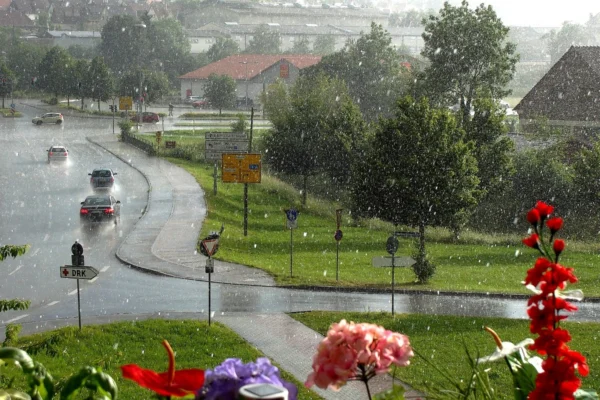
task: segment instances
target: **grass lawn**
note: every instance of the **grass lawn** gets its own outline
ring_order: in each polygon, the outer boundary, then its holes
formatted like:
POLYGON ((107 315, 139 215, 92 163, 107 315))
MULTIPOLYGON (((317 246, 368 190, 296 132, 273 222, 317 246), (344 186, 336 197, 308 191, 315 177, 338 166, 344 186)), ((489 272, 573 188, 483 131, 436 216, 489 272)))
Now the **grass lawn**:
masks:
MULTIPOLYGON (((262 183, 249 185, 248 236, 243 236, 243 185, 218 183, 218 194, 213 194, 213 166, 171 158, 170 161, 187 169, 198 181, 204 189, 208 208, 208 216, 203 225, 201 237, 218 230, 222 222, 226 225, 217 258, 263 269, 274 276, 279 285, 321 285, 378 288, 382 289, 391 287, 391 268, 372 268, 372 257, 386 256, 385 244, 393 226, 379 221, 367 221, 357 225, 345 210, 342 219, 343 238, 340 244, 339 283, 336 279, 336 243, 333 237, 336 228, 335 209, 342 208, 341 203, 310 198, 307 207, 300 207, 300 194, 298 190, 263 172, 262 183), (285 216, 283 211, 292 206, 299 208, 298 229, 293 231, 293 277, 290 277, 290 231, 285 228, 285 216)), ((466 231, 462 233, 460 242, 455 242, 449 232, 441 229, 427 229, 427 253, 437 268, 434 277, 425 285, 415 283, 415 276, 410 268, 397 268, 396 283, 399 289, 439 290, 467 292, 528 294, 520 283, 537 257, 537 253, 521 244, 521 236, 483 234, 466 231)), ((583 290, 587 297, 600 297, 600 250, 598 244, 568 242, 566 250, 561 257, 562 263, 574 267, 580 280, 574 287, 583 290)), ((410 239, 400 239, 400 248, 397 255, 412 255, 415 249, 410 239)), ((523 238, 526 234, 527 226, 523 220, 523 238)), ((399 230, 410 230, 400 226, 399 230)))
POLYGON ((12 113, 10 108, 0 108, 0 114, 4 115, 2 116, 8 118, 18 117, 22 117, 22 113, 16 111, 13 113, 12 113))
MULTIPOLYGON (((121 378, 120 365, 133 364, 159 372, 166 372, 168 365, 167 354, 161 343, 164 338, 168 340, 176 355, 176 369, 194 368, 207 369, 215 367, 227 358, 236 357, 245 362, 254 361, 262 354, 232 331, 218 323, 214 323, 209 327, 207 322, 188 320, 171 321, 161 320, 146 320, 148 321, 124 322, 105 325, 84 326, 81 332, 75 327, 65 328, 40 334, 18 338, 18 343, 11 345, 27 351, 34 360, 42 363, 60 386, 72 375, 85 366, 99 367, 114 378, 119 388, 119 398, 130 400, 155 398, 153 393, 138 386, 134 382, 121 378)), ((0 388, 6 388, 9 381, 16 376, 15 387, 26 388, 23 377, 17 368, 7 366, 2 368, 0 376, 0 388)), ((283 378, 292 382, 299 388, 299 399, 319 399, 320 397, 304 388, 303 382, 299 382, 283 371, 283 378)))
MULTIPOLYGON (((465 343, 473 357, 484 356, 494 353, 495 345, 492 337, 481 328, 488 325, 497 332, 502 340, 517 343, 531 335, 528 328, 528 320, 513 320, 497 318, 464 317, 406 314, 393 317, 388 313, 356 313, 310 312, 290 314, 292 317, 324 335, 332 323, 345 319, 349 321, 374 323, 383 326, 387 329, 407 335, 414 349, 423 356, 458 380, 468 378, 470 371, 464 346, 465 343)), ((583 381, 582 388, 600 389, 600 347, 596 344, 599 338, 600 323, 564 323, 563 327, 568 328, 573 338, 570 347, 586 356, 591 372, 583 381)), ((424 360, 415 355, 408 367, 395 369, 397 378, 426 393, 428 386, 450 388, 446 381, 424 360)), ((485 365, 491 369, 489 374, 492 385, 496 390, 499 399, 509 399, 514 398, 512 394, 512 378, 503 360, 485 365)))

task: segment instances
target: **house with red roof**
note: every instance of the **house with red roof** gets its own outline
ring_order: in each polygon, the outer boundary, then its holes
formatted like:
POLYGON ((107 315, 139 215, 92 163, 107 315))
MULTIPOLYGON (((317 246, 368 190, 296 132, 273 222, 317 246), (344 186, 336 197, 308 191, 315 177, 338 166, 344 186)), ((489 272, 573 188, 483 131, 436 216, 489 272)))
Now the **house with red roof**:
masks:
POLYGON ((211 74, 224 75, 230 76, 236 81, 238 98, 248 98, 251 103, 256 103, 261 93, 271 84, 279 79, 289 85, 293 84, 299 76, 300 70, 321 62, 321 56, 309 55, 273 55, 251 54, 233 55, 183 75, 179 77, 181 84, 181 94, 182 100, 191 95, 203 97, 204 93, 204 86, 211 74))

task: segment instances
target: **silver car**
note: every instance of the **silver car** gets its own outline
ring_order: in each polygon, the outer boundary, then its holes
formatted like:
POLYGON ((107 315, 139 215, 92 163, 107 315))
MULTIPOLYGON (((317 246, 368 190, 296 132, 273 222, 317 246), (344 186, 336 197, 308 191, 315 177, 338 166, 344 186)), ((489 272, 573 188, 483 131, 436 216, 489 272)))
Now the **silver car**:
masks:
POLYGON ((67 161, 69 153, 65 146, 54 145, 47 150, 47 155, 48 163, 49 163, 53 161, 67 161))
POLYGON ((61 124, 63 124, 62 123, 64 119, 62 114, 60 113, 47 113, 40 116, 36 116, 36 117, 32 119, 32 123, 37 124, 35 125, 40 125, 44 123, 61 124))
POLYGON ((102 168, 100 169, 94 169, 93 172, 88 174, 91 178, 90 179, 90 184, 93 190, 100 190, 104 189, 109 191, 113 188, 115 180, 114 177, 117 173, 108 168, 102 168))

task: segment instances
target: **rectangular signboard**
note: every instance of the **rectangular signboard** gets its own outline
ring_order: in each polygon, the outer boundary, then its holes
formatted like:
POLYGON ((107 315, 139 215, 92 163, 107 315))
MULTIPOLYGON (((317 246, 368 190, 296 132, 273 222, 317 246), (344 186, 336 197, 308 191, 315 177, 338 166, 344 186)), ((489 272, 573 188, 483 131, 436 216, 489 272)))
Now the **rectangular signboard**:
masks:
POLYGON ((249 146, 249 141, 246 139, 238 140, 231 139, 227 140, 205 140, 205 150, 210 151, 217 151, 226 152, 231 150, 234 151, 247 151, 249 146))
POLYGON ((242 140, 247 138, 247 135, 243 132, 206 132, 205 135, 205 139, 233 139, 242 140))
MULTIPOLYGON (((372 260, 372 265, 376 267, 392 267, 392 256, 382 256, 380 257, 374 257, 372 260)), ((409 267, 413 265, 416 261, 412 258, 408 256, 398 256, 394 258, 394 267, 409 267)))
POLYGON ((223 183, 261 183, 261 154, 246 154, 224 153, 222 155, 222 169, 221 174, 223 183))
POLYGON ((119 97, 119 110, 132 110, 132 103, 133 105, 132 97, 128 96, 126 97, 119 97))
POLYGON ((65 265, 60 267, 60 274, 61 278, 80 279, 92 279, 96 277, 99 273, 96 269, 90 266, 75 266, 65 265))

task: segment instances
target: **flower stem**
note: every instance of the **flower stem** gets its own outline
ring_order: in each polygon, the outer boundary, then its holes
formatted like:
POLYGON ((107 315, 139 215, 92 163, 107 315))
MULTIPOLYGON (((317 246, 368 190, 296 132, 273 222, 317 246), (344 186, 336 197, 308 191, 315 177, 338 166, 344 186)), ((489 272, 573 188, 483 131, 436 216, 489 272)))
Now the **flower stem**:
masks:
POLYGON ((368 380, 363 380, 363 381, 365 384, 367 392, 368 398, 370 400, 372 399, 368 383, 368 380))

